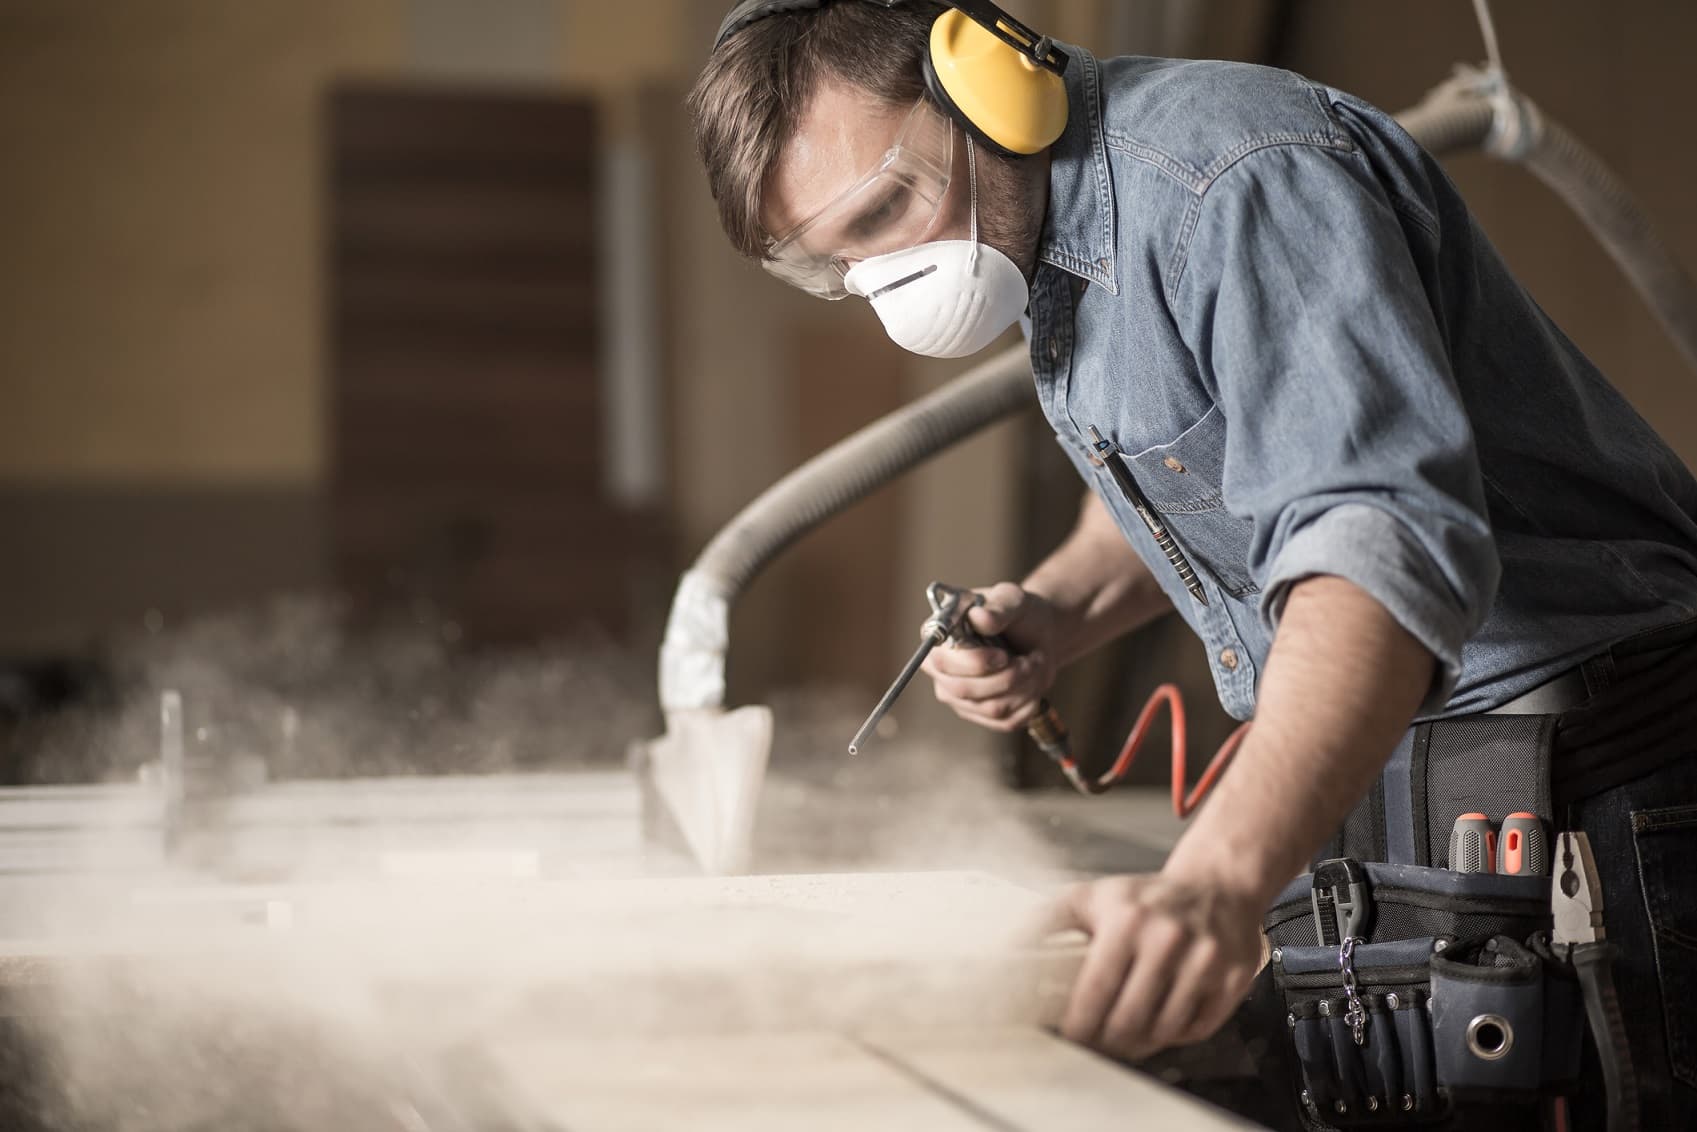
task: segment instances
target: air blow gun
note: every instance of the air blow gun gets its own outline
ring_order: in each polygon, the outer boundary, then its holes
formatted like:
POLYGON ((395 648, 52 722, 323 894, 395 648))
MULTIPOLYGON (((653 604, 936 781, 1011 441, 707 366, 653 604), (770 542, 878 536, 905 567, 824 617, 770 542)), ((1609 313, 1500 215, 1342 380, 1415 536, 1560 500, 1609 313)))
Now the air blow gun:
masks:
MULTIPOLYGON (((1012 653, 1008 641, 1001 635, 983 636, 972 629, 968 617, 970 611, 984 603, 984 597, 977 592, 933 581, 926 589, 932 613, 921 626, 919 647, 848 745, 849 754, 857 754, 916 674, 931 650, 950 641, 957 647, 996 647, 1012 653)), ((1066 727, 1045 698, 1038 706, 1038 713, 1027 726, 1027 733, 1044 753, 1058 764, 1072 778, 1077 778, 1066 727)))

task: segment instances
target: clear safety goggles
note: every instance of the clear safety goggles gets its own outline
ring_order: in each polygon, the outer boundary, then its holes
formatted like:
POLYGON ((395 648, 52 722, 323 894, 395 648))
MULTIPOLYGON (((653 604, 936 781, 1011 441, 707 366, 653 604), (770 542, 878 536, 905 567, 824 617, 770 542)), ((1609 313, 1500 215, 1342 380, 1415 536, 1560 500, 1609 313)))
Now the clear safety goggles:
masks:
POLYGON ((833 300, 847 297, 842 278, 856 262, 926 243, 936 227, 951 176, 954 124, 924 97, 910 111, 893 144, 872 170, 822 209, 770 242, 763 265, 776 277, 811 294, 833 300))

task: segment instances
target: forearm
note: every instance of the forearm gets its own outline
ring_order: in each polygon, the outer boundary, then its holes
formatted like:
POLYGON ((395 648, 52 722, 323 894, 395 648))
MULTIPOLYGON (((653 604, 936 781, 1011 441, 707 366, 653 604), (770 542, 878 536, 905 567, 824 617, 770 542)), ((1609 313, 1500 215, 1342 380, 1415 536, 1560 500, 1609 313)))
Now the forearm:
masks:
POLYGON ((1341 578, 1322 576, 1299 582, 1290 592, 1261 683, 1255 721, 1232 765, 1168 861, 1168 874, 1225 886, 1264 907, 1287 881, 1299 873, 1377 776, 1428 690, 1436 667, 1433 656, 1365 591, 1341 578))
POLYGON ((1058 622, 1056 663, 1064 665, 1113 639, 1146 624, 1172 607, 1148 568, 1126 540, 1098 496, 1087 491, 1077 523, 1068 538, 1023 581, 1022 588, 1045 599, 1055 610, 1058 622))

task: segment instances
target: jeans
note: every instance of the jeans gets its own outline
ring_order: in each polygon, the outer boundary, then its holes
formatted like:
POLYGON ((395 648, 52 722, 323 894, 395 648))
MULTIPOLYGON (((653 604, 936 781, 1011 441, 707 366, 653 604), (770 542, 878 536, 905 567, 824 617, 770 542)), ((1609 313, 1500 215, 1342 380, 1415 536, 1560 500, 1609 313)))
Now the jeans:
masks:
MULTIPOLYGON (((1602 889, 1606 937, 1618 947, 1614 977, 1627 1027, 1639 1093, 1642 1128, 1652 1130, 1697 1126, 1697 736, 1693 736, 1693 753, 1643 777, 1568 806, 1566 827, 1585 830, 1591 842, 1602 889)), ((1573 1129, 1604 1128, 1605 1114, 1601 1072, 1593 1051, 1587 1048, 1584 1086, 1570 1104, 1573 1129)))

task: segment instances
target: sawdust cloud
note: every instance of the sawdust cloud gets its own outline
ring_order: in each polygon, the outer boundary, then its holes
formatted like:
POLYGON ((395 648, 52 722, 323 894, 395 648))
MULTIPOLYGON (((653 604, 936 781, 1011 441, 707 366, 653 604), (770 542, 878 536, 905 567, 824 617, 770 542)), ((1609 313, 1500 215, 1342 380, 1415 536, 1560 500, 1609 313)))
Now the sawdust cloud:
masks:
MULTIPOLYGON (((1039 901, 983 878, 913 877, 894 889, 873 877, 828 883, 772 876, 731 882, 606 878, 687 870, 638 846, 602 875, 549 860, 516 874, 473 853, 469 874, 384 876, 363 858, 327 874, 322 861, 339 834, 296 830, 295 853, 315 870, 238 875, 203 857, 191 875, 172 864, 56 879, 48 919, 76 925, 79 960, 33 982, 0 1047, 11 1068, 0 1104, 0 1126, 23 1128, 289 1132, 326 1127, 418 1131, 526 1126, 491 1089, 490 1051, 519 1038, 854 1026, 950 1014, 962 1021, 1032 1017, 1056 988, 1033 980, 1005 944, 1039 901), (149 956, 144 962, 105 962, 110 954, 149 956)), ((303 779, 618 768, 626 743, 656 733, 650 655, 631 655, 596 637, 505 656, 465 654, 434 627, 362 640, 343 633, 333 605, 294 599, 247 613, 132 636, 112 651, 118 678, 110 703, 38 732, 33 779, 132 782, 158 754, 160 690, 181 691, 191 751, 235 774, 228 787, 303 779)), ((900 737, 851 762, 839 753, 864 706, 856 697, 812 692, 777 698, 778 736, 756 844, 756 868, 780 873, 971 869, 1038 878, 1060 870, 1055 848, 1009 805, 991 767, 938 744, 900 737)), ((438 837, 433 850, 488 849, 488 830, 475 845, 438 837)))
POLYGON ((652 701, 652 658, 638 657, 592 629, 564 642, 495 652, 461 648, 459 626, 429 614, 359 632, 348 632, 340 604, 312 596, 283 596, 253 609, 193 619, 169 628, 156 619, 116 633, 101 651, 109 677, 98 702, 67 717, 55 717, 26 730, 11 761, 21 784, 132 780, 143 764, 159 757, 159 696, 169 688, 183 695, 190 751, 227 764, 258 758, 274 779, 338 778, 371 775, 493 772, 619 762, 630 737, 658 725, 652 701))

